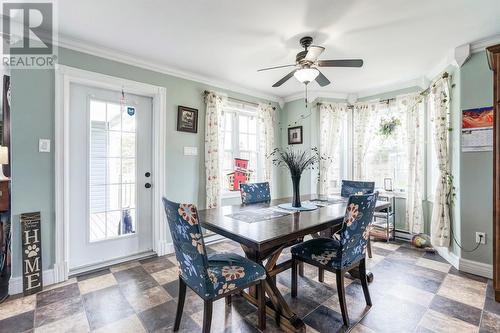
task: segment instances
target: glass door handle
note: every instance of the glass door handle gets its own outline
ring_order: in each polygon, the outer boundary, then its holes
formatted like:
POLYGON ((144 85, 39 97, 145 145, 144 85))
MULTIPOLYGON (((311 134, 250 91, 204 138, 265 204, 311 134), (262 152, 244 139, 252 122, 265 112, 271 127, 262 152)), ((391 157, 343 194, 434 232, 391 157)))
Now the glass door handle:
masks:
POLYGON ((145 183, 145 188, 149 188, 147 189, 151 188, 152 185, 149 183, 145 183))

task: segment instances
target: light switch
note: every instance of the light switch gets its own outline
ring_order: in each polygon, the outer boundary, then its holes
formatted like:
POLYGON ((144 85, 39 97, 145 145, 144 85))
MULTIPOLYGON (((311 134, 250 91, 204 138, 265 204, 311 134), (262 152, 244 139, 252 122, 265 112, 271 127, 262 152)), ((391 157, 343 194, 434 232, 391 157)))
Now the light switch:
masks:
POLYGON ((50 152, 51 139, 39 139, 39 152, 50 152))
POLYGON ((187 156, 194 156, 198 155, 197 147, 184 147, 184 155, 187 156))

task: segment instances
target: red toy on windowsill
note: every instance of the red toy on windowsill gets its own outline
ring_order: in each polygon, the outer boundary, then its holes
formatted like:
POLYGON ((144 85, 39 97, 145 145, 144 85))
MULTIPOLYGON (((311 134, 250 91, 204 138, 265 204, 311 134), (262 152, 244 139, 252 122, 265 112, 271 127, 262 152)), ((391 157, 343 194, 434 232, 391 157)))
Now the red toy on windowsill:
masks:
POLYGON ((229 189, 231 191, 238 191, 240 187, 240 184, 243 184, 249 181, 252 171, 247 169, 248 167, 248 160, 239 158, 235 158, 235 170, 227 175, 228 179, 229 189))

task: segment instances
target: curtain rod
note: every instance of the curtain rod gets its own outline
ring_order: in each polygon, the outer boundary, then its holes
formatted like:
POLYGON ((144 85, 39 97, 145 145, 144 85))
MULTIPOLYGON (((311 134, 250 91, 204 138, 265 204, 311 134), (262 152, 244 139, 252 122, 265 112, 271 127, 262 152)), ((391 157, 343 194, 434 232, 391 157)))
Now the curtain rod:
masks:
MULTIPOLYGON (((450 81, 452 77, 447 71, 443 72, 441 76, 438 77, 438 78, 431 82, 430 86, 426 89, 420 92, 420 95, 424 96, 427 95, 430 90, 430 88, 435 86, 437 82, 438 82, 443 79, 448 79, 449 77, 450 81)), ((395 100, 397 98, 389 98, 387 99, 379 100, 379 103, 383 103, 383 104, 387 103, 387 104, 391 101, 395 100)), ((323 104, 324 103, 319 102, 315 104, 318 106, 319 106, 323 104)), ((354 105, 348 105, 348 107, 351 106, 351 107, 354 105)))
MULTIPOLYGON (((256 108, 259 104, 257 103, 244 100, 232 97, 228 97, 228 99, 234 101, 244 103, 250 105, 256 106, 256 108)), ((204 91, 204 95, 206 95, 210 93, 210 91, 206 90, 204 91)), ((274 107, 271 108, 274 110, 276 110, 276 108, 274 107)), ((268 104, 271 105, 271 103, 268 104)))

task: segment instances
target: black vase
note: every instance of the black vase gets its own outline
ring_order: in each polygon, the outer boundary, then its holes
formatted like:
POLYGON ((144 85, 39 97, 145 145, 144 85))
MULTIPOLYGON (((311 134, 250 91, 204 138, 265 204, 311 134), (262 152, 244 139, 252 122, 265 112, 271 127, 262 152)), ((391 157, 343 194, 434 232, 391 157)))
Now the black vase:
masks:
POLYGON ((300 181, 301 177, 300 175, 298 176, 292 176, 293 196, 292 203, 292 207, 299 208, 301 207, 300 188, 300 181))

